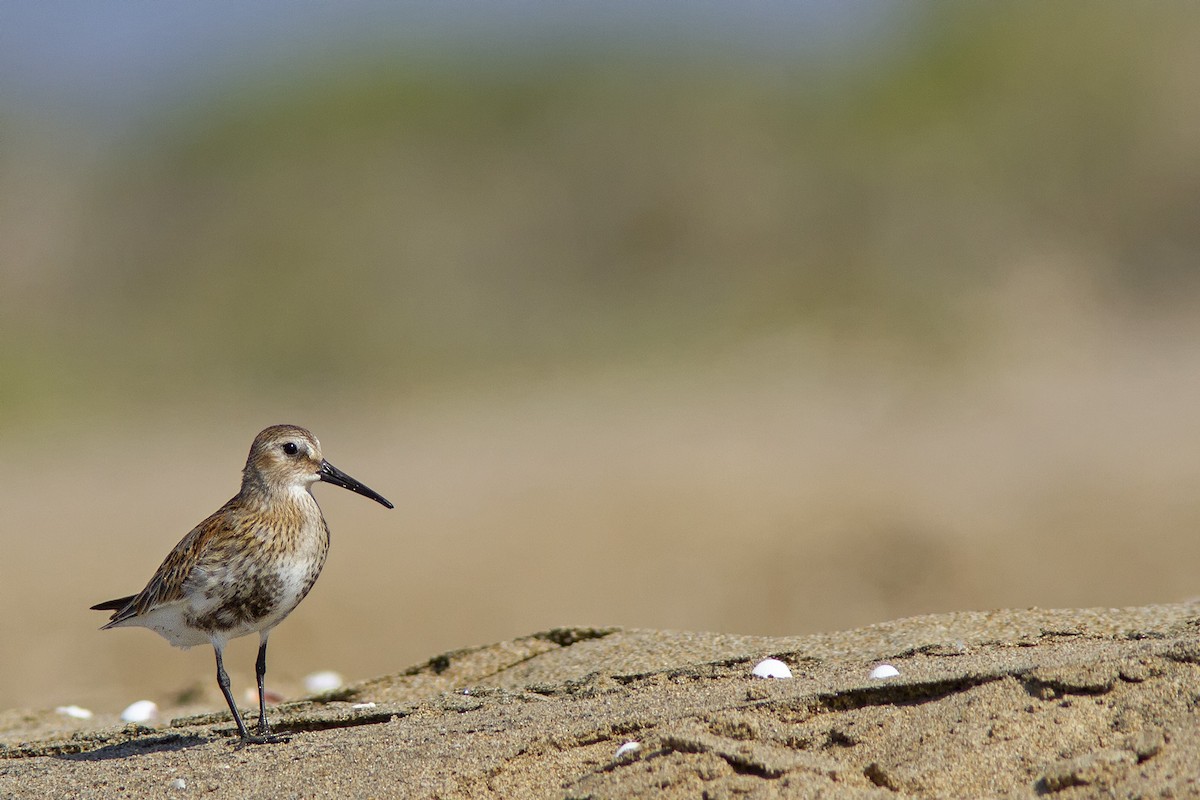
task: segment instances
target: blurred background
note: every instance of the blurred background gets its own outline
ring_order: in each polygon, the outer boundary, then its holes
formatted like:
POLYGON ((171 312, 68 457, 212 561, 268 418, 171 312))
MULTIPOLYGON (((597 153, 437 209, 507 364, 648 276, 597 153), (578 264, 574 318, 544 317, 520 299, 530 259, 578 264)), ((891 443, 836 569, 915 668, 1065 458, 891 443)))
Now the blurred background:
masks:
MULTIPOLYGON (((199 697, 221 709, 208 648, 177 652, 148 630, 103 632, 90 604, 139 590, 177 540, 233 494, 253 434, 277 421, 310 426, 332 462, 396 502, 394 512, 331 486, 317 487, 335 542, 315 591, 272 638, 270 685, 292 697, 309 671, 334 668, 351 680, 399 670, 441 652, 573 623, 792 635, 928 612, 1018 606, 1117 606, 1188 599, 1200 579, 1200 8, 1186 4, 797 2, 557 0, 148 4, 68 1, 0 6, 0 708, 79 704, 110 712, 144 696, 165 705, 199 697)), ((238 691, 252 687, 255 640, 239 640, 226 659, 238 691)))

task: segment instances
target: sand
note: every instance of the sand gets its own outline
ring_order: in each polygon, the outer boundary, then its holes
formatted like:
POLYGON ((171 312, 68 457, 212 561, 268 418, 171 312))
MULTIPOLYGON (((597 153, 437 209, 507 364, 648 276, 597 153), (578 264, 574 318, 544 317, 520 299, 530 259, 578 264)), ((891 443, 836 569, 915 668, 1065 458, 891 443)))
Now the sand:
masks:
POLYGON ((0 798, 272 797, 556 798, 1011 797, 1200 797, 1200 606, 1184 604, 1111 609, 968 612, 917 617, 832 634, 779 638, 629 629, 562 628, 492 645, 449 652, 416 667, 273 708, 276 728, 292 733, 287 744, 239 746, 228 713, 184 716, 154 726, 124 725, 112 717, 72 720, 50 711, 0 713, 0 798), (750 674, 756 662, 769 655, 788 663, 793 679, 758 679, 750 674), (882 661, 897 667, 899 676, 883 680, 868 677, 882 661), (625 742, 640 743, 632 752, 615 755, 625 742))

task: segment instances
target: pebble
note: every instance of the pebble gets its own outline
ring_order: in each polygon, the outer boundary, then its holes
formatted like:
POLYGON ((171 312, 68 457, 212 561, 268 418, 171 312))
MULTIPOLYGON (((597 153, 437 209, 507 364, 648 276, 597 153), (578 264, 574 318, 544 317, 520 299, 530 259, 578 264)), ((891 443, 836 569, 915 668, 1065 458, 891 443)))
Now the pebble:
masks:
POLYGON ((614 758, 619 759, 628 754, 633 753, 641 749, 641 743, 634 741, 627 741, 618 748, 615 753, 614 758))
POLYGON ((755 677, 764 678, 791 678, 793 677, 789 667, 783 662, 777 659, 769 658, 758 663, 753 669, 752 673, 755 677))
POLYGON ((147 700, 139 700, 130 705, 122 711, 121 716, 122 721, 127 722, 146 722, 157 718, 159 709, 153 701, 147 700))
MULTIPOLYGON (((277 692, 269 688, 264 688, 264 697, 267 703, 272 705, 280 703, 284 700, 284 696, 277 692)), ((248 687, 243 692, 243 696, 244 700, 247 705, 257 706, 259 698, 258 697, 257 689, 253 687, 248 687)))
POLYGON ((899 670, 890 664, 884 663, 875 667, 870 673, 869 678, 877 680, 881 680, 893 678, 899 676, 899 670))
POLYGON ((74 705, 60 706, 56 708, 56 713, 78 719, 88 719, 92 718, 93 714, 91 710, 74 705))
POLYGON ((307 692, 315 694, 335 690, 343 686, 344 680, 339 673, 329 670, 313 672, 304 678, 304 684, 307 692))

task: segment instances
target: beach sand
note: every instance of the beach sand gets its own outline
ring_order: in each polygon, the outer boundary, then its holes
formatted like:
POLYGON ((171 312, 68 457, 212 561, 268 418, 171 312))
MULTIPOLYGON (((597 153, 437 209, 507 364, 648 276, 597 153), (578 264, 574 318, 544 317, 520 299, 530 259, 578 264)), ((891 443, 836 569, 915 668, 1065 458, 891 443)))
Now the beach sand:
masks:
POLYGON ((778 638, 630 629, 562 628, 492 645, 447 652, 416 667, 273 708, 273 722, 293 736, 288 744, 239 746, 227 713, 184 716, 153 726, 123 725, 113 716, 76 721, 50 711, 0 713, 0 798, 274 797, 554 798, 1013 797, 1200 797, 1200 605, 1182 604, 1119 609, 1013 610, 920 616, 831 634, 778 638), (754 664, 770 655, 790 665, 792 679, 752 678, 754 664), (900 673, 883 681, 869 676, 884 661, 900 673), (628 741, 641 746, 618 757, 616 750, 628 741))

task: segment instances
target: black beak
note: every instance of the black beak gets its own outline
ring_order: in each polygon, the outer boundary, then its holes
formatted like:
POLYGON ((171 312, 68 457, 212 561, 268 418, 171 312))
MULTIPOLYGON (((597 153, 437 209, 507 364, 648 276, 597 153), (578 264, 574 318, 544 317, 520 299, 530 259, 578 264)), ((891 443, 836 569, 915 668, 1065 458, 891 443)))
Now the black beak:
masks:
POLYGON ((394 508, 393 504, 382 496, 355 479, 333 466, 327 460, 322 460, 318 473, 318 480, 331 483, 372 499, 390 509, 394 508))

